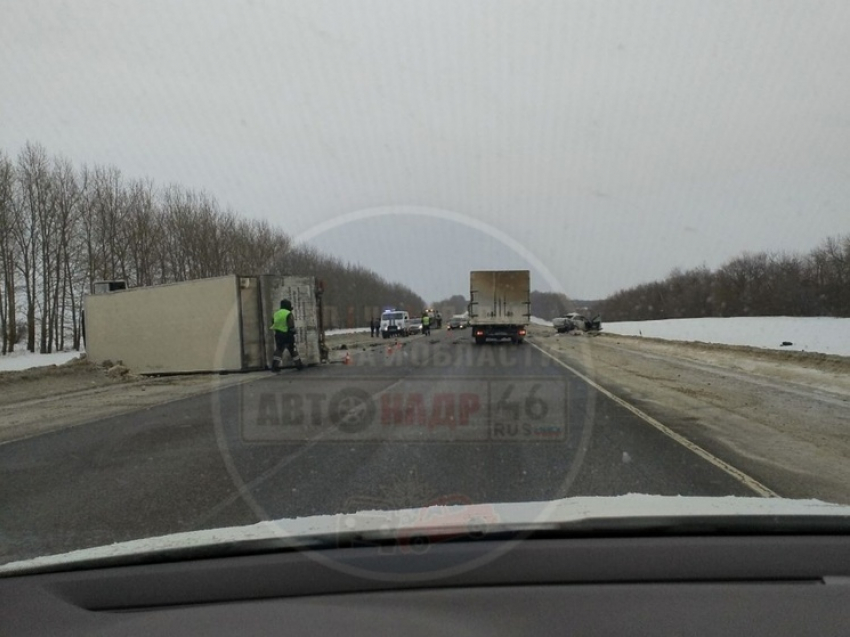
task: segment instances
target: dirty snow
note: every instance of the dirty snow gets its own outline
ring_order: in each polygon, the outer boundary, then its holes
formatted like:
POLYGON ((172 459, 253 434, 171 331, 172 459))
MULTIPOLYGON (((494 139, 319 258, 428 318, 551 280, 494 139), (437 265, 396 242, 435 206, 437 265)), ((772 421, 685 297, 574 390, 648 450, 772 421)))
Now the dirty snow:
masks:
POLYGON ((15 351, 6 355, 0 355, 0 372, 9 371, 18 371, 38 367, 43 367, 53 365, 61 365, 80 356, 80 352, 74 351, 61 352, 48 354, 42 354, 25 351, 15 351))
POLYGON ((850 356, 850 318, 810 317, 734 317, 730 318, 709 318, 603 323, 603 333, 650 337, 669 340, 714 343, 792 351, 815 352, 841 356, 850 356), (783 341, 794 345, 782 346, 783 341))
POLYGON ((326 336, 342 335, 351 334, 364 333, 369 333, 370 329, 367 327, 361 328, 350 328, 330 329, 325 331, 326 336))

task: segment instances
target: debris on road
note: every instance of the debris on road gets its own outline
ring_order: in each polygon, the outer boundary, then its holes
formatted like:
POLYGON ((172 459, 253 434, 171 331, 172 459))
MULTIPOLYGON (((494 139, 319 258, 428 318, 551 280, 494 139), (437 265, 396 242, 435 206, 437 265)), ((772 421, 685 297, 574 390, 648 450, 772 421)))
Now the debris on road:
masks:
POLYGON ((125 366, 119 364, 111 367, 106 371, 108 375, 113 378, 126 376, 130 370, 125 366))

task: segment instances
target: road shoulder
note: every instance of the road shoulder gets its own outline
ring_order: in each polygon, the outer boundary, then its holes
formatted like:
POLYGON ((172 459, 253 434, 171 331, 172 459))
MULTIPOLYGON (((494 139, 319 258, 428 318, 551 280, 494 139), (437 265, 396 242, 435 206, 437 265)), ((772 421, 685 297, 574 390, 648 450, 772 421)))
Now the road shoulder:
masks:
POLYGON ((538 328, 531 330, 530 341, 579 370, 605 388, 707 450, 758 479, 784 497, 816 497, 832 502, 850 503, 850 374, 850 360, 816 355, 786 356, 785 352, 749 351, 755 348, 714 347, 704 344, 685 344, 611 335, 598 337, 555 335, 552 330, 538 328))
POLYGON ((255 372, 223 375, 217 374, 199 374, 156 377, 135 376, 130 370, 117 373, 82 360, 75 360, 68 364, 0 374, 0 444, 6 443, 67 428, 100 419, 151 407, 205 393, 216 391, 224 387, 265 377, 268 372, 255 372))

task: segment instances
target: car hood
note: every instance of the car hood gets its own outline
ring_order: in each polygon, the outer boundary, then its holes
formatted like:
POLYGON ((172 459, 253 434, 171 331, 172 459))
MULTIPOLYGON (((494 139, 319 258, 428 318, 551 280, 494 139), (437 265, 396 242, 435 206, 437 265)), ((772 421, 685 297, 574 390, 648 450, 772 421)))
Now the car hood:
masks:
POLYGON ((215 556, 217 547, 230 552, 235 547, 274 541, 279 548, 320 548, 335 545, 341 536, 402 538, 420 534, 440 533, 451 534, 550 531, 580 531, 584 537, 590 533, 615 531, 641 533, 648 530, 685 531, 695 528, 707 533, 741 532, 747 529, 742 523, 763 530, 769 526, 772 532, 815 531, 826 521, 832 531, 850 532, 850 506, 813 500, 749 497, 679 497, 631 494, 617 497, 579 497, 542 502, 498 503, 439 503, 426 507, 403 509, 366 509, 353 513, 279 519, 250 525, 179 533, 88 548, 0 565, 0 574, 8 575, 45 570, 72 570, 76 565, 104 563, 115 564, 141 556, 183 552, 192 555, 215 556))

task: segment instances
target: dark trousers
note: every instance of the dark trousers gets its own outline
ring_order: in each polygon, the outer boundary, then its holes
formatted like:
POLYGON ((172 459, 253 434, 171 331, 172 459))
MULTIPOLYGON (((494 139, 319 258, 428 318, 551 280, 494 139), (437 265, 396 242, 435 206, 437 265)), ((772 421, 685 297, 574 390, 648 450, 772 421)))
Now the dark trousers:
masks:
POLYGON ((300 362, 300 358, 295 343, 294 335, 288 332, 274 331, 276 349, 274 353, 273 366, 276 369, 280 367, 282 363, 282 355, 284 350, 288 351, 293 361, 300 362))

